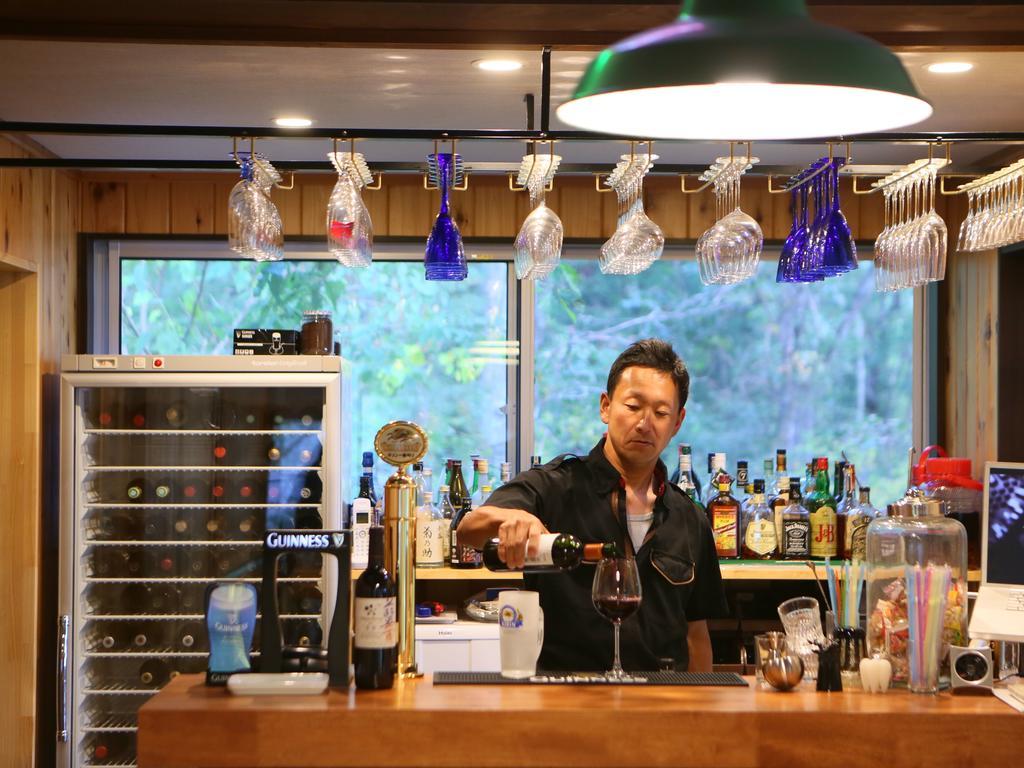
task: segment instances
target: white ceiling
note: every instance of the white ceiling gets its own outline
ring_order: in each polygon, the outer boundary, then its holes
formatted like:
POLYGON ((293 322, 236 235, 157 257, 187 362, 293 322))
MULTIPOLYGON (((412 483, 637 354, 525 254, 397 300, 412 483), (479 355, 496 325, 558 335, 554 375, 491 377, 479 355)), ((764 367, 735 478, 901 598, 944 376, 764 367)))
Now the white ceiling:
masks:
MULTIPOLYGON (((271 125, 274 117, 294 114, 311 117, 320 128, 526 128, 524 93, 535 93, 539 120, 540 52, 306 47, 171 45, 0 40, 0 119, 11 121, 247 126, 271 125), (525 66, 515 73, 488 73, 471 66, 474 60, 486 57, 518 58, 525 66)), ((1024 131, 1024 101, 1017 96, 1024 69, 1024 52, 899 54, 922 92, 935 106, 934 116, 909 130, 966 131, 1024 131), (968 60, 976 66, 963 75, 931 75, 924 66, 938 60, 968 60)), ((34 138, 62 157, 225 159, 230 149, 230 140, 185 138, 38 136, 34 138)), ((553 103, 567 96, 591 54, 554 51, 552 69, 553 103)), ((330 148, 326 140, 266 140, 259 145, 272 159, 309 160, 321 158, 330 148)), ((424 142, 367 142, 359 146, 370 161, 417 161, 432 148, 424 142)), ((522 144, 510 142, 462 142, 459 151, 470 161, 512 161, 522 155, 522 144)), ((705 145, 672 145, 662 142, 655 149, 665 163, 704 163, 722 151, 705 145)), ((900 163, 922 154, 914 147, 854 146, 854 161, 860 163, 900 163)), ((602 143, 560 145, 565 162, 613 162, 621 148, 602 143)), ((810 147, 757 145, 754 151, 767 163, 802 164, 818 153, 810 147)), ((997 144, 958 148, 954 160, 967 164, 1000 148, 997 144)), ((564 128, 553 115, 551 129, 564 128)))

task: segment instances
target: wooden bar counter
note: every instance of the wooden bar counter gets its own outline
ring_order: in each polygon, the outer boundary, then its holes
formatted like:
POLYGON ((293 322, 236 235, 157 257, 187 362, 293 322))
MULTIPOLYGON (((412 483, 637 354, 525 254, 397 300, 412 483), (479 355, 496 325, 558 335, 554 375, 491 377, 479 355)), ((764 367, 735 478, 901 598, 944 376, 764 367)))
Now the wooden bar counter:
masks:
POLYGON ((923 767, 1011 766, 1019 764, 1024 717, 994 697, 916 696, 900 689, 876 696, 857 691, 827 694, 806 690, 782 693, 745 688, 565 686, 433 686, 429 678, 397 683, 393 690, 375 692, 333 691, 317 697, 235 697, 222 688, 205 688, 200 676, 180 676, 141 708, 139 720, 138 768, 245 766, 302 766, 484 768, 632 766, 705 766, 716 768, 755 766, 824 766, 923 767))

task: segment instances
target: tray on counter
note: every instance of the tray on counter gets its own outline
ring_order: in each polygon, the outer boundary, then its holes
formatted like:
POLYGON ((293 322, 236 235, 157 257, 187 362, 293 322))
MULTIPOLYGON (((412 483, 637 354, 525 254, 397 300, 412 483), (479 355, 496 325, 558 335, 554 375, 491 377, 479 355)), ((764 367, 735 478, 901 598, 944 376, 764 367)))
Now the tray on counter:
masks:
POLYGON ((508 684, 513 685, 627 685, 748 687, 748 683, 739 675, 730 672, 694 673, 688 672, 661 671, 633 673, 630 677, 623 680, 610 679, 602 673, 539 673, 531 678, 513 679, 503 677, 498 672, 435 672, 432 679, 434 685, 508 684))

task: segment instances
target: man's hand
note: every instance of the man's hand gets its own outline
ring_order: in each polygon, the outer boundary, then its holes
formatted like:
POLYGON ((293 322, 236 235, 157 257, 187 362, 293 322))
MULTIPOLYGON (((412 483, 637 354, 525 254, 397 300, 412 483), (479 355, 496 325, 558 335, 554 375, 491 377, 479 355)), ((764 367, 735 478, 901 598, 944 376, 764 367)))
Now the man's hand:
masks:
POLYGON ((536 555, 539 544, 539 536, 548 532, 542 522, 534 515, 524 510, 503 508, 484 505, 472 511, 462 519, 457 530, 458 541, 481 550, 488 540, 497 537, 499 540, 498 557, 511 568, 523 568, 528 550, 531 555, 536 555))
POLYGON ((524 566, 527 553, 534 556, 537 554, 540 535, 549 532, 537 517, 523 510, 506 510, 508 514, 503 522, 499 525, 497 536, 499 540, 498 553, 500 559, 512 569, 520 569, 524 566))

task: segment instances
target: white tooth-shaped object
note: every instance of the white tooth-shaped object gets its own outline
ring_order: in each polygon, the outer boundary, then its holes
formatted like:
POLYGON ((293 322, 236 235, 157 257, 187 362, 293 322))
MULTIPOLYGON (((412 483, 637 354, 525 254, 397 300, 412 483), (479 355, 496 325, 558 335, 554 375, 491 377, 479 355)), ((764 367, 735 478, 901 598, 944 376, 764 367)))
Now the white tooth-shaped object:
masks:
POLYGON ((860 673, 862 689, 870 693, 883 693, 889 688, 892 672, 892 667, 890 661, 884 658, 865 658, 860 661, 860 673))

